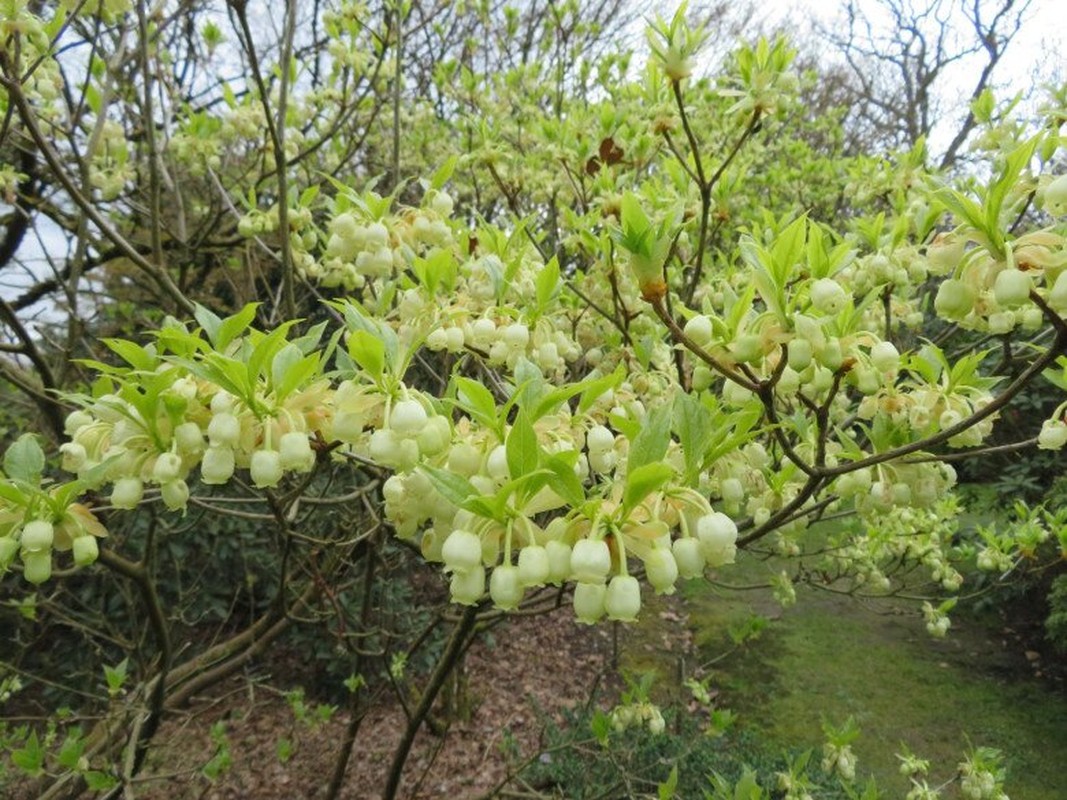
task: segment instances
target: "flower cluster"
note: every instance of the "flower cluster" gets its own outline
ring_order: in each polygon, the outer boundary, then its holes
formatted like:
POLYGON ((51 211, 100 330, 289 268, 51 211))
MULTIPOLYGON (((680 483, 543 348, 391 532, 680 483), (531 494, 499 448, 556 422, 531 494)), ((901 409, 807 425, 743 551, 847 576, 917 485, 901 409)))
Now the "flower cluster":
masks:
POLYGON ((412 265, 416 258, 424 257, 432 258, 434 252, 451 253, 454 235, 448 222, 454 202, 445 191, 428 192, 425 207, 405 209, 401 214, 388 214, 389 202, 372 192, 340 195, 324 233, 294 236, 292 242, 300 274, 328 288, 339 287, 351 292, 364 286, 368 280, 390 278, 412 265), (326 244, 317 257, 314 252, 320 239, 326 244))
POLYGON ((666 727, 664 718, 659 708, 650 702, 635 702, 619 705, 613 710, 610 716, 610 721, 613 729, 620 733, 630 728, 647 726, 650 733, 657 735, 663 733, 666 727))
POLYGON ((839 745, 827 742, 823 749, 823 757, 820 765, 824 772, 838 775, 842 780, 849 782, 854 781, 857 759, 849 745, 839 745))
POLYGON ((17 555, 21 561, 24 579, 38 585, 51 578, 54 553, 70 553, 74 566, 85 566, 94 562, 99 554, 97 539, 108 536, 106 529, 89 509, 74 499, 85 487, 78 482, 48 486, 42 475, 45 459, 44 454, 33 435, 26 434, 11 445, 4 457, 4 466, 7 473, 0 505, 0 574, 7 571, 17 555))
POLYGON ((61 445, 62 465, 92 488, 110 483, 112 507, 132 510, 143 500, 146 486, 158 487, 164 505, 171 510, 184 510, 190 497, 189 476, 199 466, 199 481, 206 485, 226 484, 238 469, 246 470, 254 487, 265 489, 277 486, 285 473, 309 473, 317 460, 310 441, 322 432, 330 414, 324 403, 331 391, 321 372, 315 337, 289 341, 284 338, 288 325, 269 336, 255 331, 239 338, 254 312, 254 306, 230 321, 232 330, 222 331, 222 321, 204 312, 201 317, 215 345, 244 351, 248 363, 235 360, 209 348, 199 332, 191 333, 176 324, 162 330, 158 344, 148 348, 112 345, 129 362, 127 368, 109 368, 114 390, 84 400, 84 407, 66 417, 66 431, 71 440, 61 445))
POLYGON ((968 800, 1008 800, 1008 796, 1003 790, 1004 771, 999 765, 999 753, 989 748, 977 748, 959 767, 961 795, 968 800))
MULTIPOLYGON (((83 505, 71 504, 57 521, 40 518, 7 522, 3 527, 7 529, 0 535, 0 571, 7 570, 18 552, 23 568, 23 576, 29 582, 39 584, 51 578, 53 552, 70 552, 74 566, 85 566, 94 562, 99 554, 97 538, 106 536, 106 531, 96 518, 83 505)), ((4 517, 14 516, 12 511, 4 511, 4 517)))
MULTIPOLYGON (((389 311, 343 303, 348 360, 329 377, 315 348, 321 338, 287 341, 288 325, 269 335, 247 328, 254 310, 225 321, 201 315, 202 334, 170 325, 155 347, 114 346, 129 368, 109 371, 114 386, 70 416, 63 466, 97 485, 110 482, 112 505, 130 509, 143 500, 146 486, 157 487, 167 508, 184 509, 195 470, 202 485, 226 484, 241 469, 259 490, 315 467, 314 442, 396 473, 384 485, 385 514, 400 536, 418 541, 427 559, 443 561, 456 602, 477 603, 486 593, 499 608, 510 609, 541 584, 573 583, 577 618, 633 620, 641 606, 640 576, 659 593, 734 560, 739 514, 762 526, 801 492, 803 474, 781 472, 782 457, 755 435, 765 400, 737 382, 692 370, 694 397, 672 378, 673 353, 662 340, 651 340, 641 361, 624 351, 590 346, 614 339, 611 326, 563 303, 560 269, 526 246, 509 245, 492 229, 479 230, 480 252, 465 258, 450 223, 451 199, 440 189, 429 190, 423 208, 390 212, 388 200, 372 193, 340 195, 321 235, 308 205, 292 209, 289 229, 316 265, 336 260, 354 288, 370 280, 395 301, 389 311), (500 393, 456 376, 446 403, 403 383, 403 374, 418 354, 473 357, 501 377, 500 393), (738 432, 738 442, 705 463, 696 443, 671 420, 683 417, 738 432), (636 497, 624 497, 643 484, 642 428, 658 426, 660 471, 636 497), (511 405, 527 416, 525 429, 506 420, 511 405), (559 384, 561 376, 584 368, 582 381, 559 384), (520 436, 532 462, 519 465, 520 436), (547 405, 550 380, 561 387, 547 405), (535 485, 528 473, 552 473, 535 485)), ((797 253, 753 243, 743 252, 767 276, 748 287, 781 313, 764 312, 725 292, 708 292, 683 326, 687 343, 727 369, 739 369, 772 387, 780 411, 821 402, 835 426, 821 441, 812 427, 783 428, 793 442, 786 460, 835 468, 859 458, 850 419, 870 422, 869 443, 875 451, 953 428, 991 402, 991 382, 981 374, 979 354, 952 364, 933 346, 909 355, 865 325, 845 282, 827 274, 778 286, 774 274, 797 253)), ((900 555, 925 563, 947 591, 958 590, 961 575, 950 565, 942 539, 923 546, 924 509, 931 509, 955 481, 950 466, 919 461, 842 470, 829 501, 879 521, 887 536, 856 539, 839 551, 859 581, 886 589, 885 562, 900 555)), ((829 248, 821 228, 801 222, 787 236, 828 262, 849 258, 840 248, 829 248)), ((786 555, 799 553, 805 516, 778 523, 778 548, 786 555)), ((950 446, 974 446, 990 432, 994 414, 950 437, 950 446)), ((255 236, 277 229, 273 210, 245 217, 255 236)), ((617 290, 639 292, 633 279, 620 279, 617 290)), ((647 319, 633 329, 655 331, 647 319)))

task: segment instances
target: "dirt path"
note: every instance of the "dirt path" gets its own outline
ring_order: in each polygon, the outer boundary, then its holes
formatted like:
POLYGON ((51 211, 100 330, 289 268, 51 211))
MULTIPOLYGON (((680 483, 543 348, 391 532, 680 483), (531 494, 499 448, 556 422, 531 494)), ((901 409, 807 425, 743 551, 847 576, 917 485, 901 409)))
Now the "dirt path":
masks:
MULTIPOLYGON (((467 656, 465 697, 460 700, 462 718, 452 723, 445 737, 420 732, 405 771, 400 796, 413 799, 480 797, 504 778, 512 761, 536 755, 538 738, 547 716, 557 718, 561 709, 585 702, 595 687, 606 704, 614 687, 607 673, 611 642, 608 629, 577 626, 568 607, 546 616, 516 619, 476 644, 467 656)), ((348 716, 342 709, 315 726, 299 722, 282 692, 295 687, 272 683, 270 663, 255 665, 256 680, 237 679, 214 695, 200 699, 181 717, 169 721, 156 739, 165 745, 153 753, 151 774, 136 796, 141 800, 247 800, 310 800, 323 796, 348 716), (231 762, 213 783, 204 778, 200 768, 219 750, 210 730, 222 723, 231 762)), ((404 716, 389 694, 373 708, 363 722, 342 795, 350 800, 379 798, 394 747, 404 727, 404 716)), ((310 716, 315 718, 314 686, 304 686, 310 716)))

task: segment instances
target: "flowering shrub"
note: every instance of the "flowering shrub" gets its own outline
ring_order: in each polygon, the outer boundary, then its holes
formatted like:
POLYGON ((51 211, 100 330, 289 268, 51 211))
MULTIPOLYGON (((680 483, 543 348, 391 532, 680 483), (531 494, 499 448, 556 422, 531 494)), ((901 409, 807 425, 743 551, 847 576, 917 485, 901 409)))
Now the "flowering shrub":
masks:
MULTIPOLYGON (((215 487, 237 488, 262 502, 293 552, 302 505, 326 502, 308 489, 322 474, 343 468, 381 481, 374 515, 442 572, 452 602, 479 613, 535 607, 550 584, 571 600, 578 622, 635 621, 649 592, 671 594, 679 581, 728 571, 742 550, 765 547, 873 595, 890 594, 901 570, 919 565, 934 588, 921 610, 931 635, 944 636, 974 547, 956 541, 955 460, 981 454, 1002 409, 1041 375, 1067 389, 1067 185, 1061 175, 1063 103, 1051 102, 1043 128, 996 140, 982 170, 958 180, 926 171, 922 145, 890 165, 866 156, 810 181, 810 196, 792 191, 795 163, 772 169, 777 139, 789 140, 801 80, 784 39, 740 46, 719 80, 696 78, 704 31, 687 26, 682 12, 649 28, 652 56, 638 80, 623 59, 602 61, 595 91, 569 97, 552 112, 536 101, 523 71, 478 75, 446 61, 433 91, 448 112, 435 115, 424 97, 402 104, 401 50, 385 53, 401 14, 391 12, 376 46, 368 9, 346 1, 323 17, 330 45, 316 60, 218 89, 218 102, 196 111, 168 95, 165 131, 151 122, 135 141, 113 105, 111 67, 94 61, 86 75, 101 81, 73 138, 87 147, 50 145, 44 126, 63 126, 58 48, 69 21, 62 11, 45 21, 16 1, 5 25, 2 103, 94 231, 156 286, 169 315, 137 337, 106 338, 78 363, 92 378, 68 393, 55 480, 39 444, 25 436, 8 449, 0 491, 0 568, 36 585, 101 558, 152 597, 150 575, 117 554, 101 556, 101 541, 123 511, 148 506, 179 517, 215 487), (179 258, 223 237, 239 268, 262 273, 263 298, 218 315, 165 256, 164 228, 186 232, 179 258), (361 90, 394 102, 392 181, 376 183, 345 159, 386 145, 382 130, 366 142, 347 126, 354 106, 330 104, 361 90), (853 514, 859 523, 826 548, 808 527, 828 514, 853 514), (184 182, 173 221, 161 198, 177 176, 184 182), (953 333, 981 333, 988 347, 956 349, 953 333), (829 210, 832 196, 852 195, 846 214, 829 210), (140 225, 150 231, 147 251, 130 238, 140 225), (137 193, 151 195, 147 219, 137 193)), ((1002 571, 1028 556, 1025 537, 990 533, 976 558, 979 569, 1002 571)), ((960 773, 968 797, 997 797, 1000 777, 976 755, 960 773)), ((1037 448, 1060 451, 1067 442, 1067 401, 1031 430, 1037 448)), ((78 25, 97 12, 102 25, 145 27, 126 3, 69 9, 78 25)), ((822 769, 853 782, 856 760, 845 741, 827 744, 822 769)), ((620 710, 614 724, 664 728, 658 710, 620 710)), ((769 577, 784 604, 810 569, 769 577)), ((173 665, 164 620, 153 618, 162 653, 158 688, 173 665)), ((1067 535, 1038 520, 1027 532, 1031 540, 1067 535)), ((234 33, 246 56, 257 48, 247 23, 234 33)))

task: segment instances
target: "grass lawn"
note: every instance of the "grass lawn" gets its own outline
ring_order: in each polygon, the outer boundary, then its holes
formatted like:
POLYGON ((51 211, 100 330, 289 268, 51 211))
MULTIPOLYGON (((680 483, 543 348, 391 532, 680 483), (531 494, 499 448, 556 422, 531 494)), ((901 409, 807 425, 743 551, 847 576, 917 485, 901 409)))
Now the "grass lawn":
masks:
MULTIPOLYGON (((733 647, 727 630, 757 613, 771 619, 761 635, 713 666, 713 686, 720 691, 719 703, 739 714, 741 726, 761 737, 770 749, 819 748, 823 742, 822 719, 838 725, 852 715, 862 731, 853 748, 859 758, 858 775, 874 774, 889 796, 902 796, 907 788, 895 755, 904 746, 932 763, 930 785, 950 779, 969 745, 994 747, 1004 752, 1009 775, 1006 789, 1013 800, 1045 800, 1064 796, 1063 753, 1067 751, 1067 696, 1028 674, 1021 651, 1006 646, 1000 632, 958 617, 945 640, 928 637, 917 604, 900 601, 868 602, 800 586, 796 605, 783 611, 766 590, 723 592, 699 580, 682 589, 700 655, 709 660, 733 647)), ((663 677, 677 674, 673 657, 643 647, 640 655, 632 649, 631 667, 657 669, 663 677)), ((757 580, 766 567, 751 559, 722 572, 722 578, 738 584, 757 580)))

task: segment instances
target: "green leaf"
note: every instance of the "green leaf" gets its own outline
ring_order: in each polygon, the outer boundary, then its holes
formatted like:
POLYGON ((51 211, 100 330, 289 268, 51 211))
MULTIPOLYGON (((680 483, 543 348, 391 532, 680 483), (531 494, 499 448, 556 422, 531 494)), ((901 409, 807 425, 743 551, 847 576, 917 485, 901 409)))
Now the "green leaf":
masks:
POLYGON ((628 462, 628 471, 632 471, 648 463, 659 461, 666 455, 670 441, 671 407, 663 405, 648 413, 641 425, 640 431, 632 441, 630 446, 628 462))
POLYGON ((773 274, 769 269, 769 265, 772 259, 770 253, 752 237, 746 234, 741 237, 738 248, 743 261, 754 270, 766 272, 773 280, 773 274))
POLYGON ((598 709, 593 715, 590 721, 590 729, 594 736, 601 745, 606 745, 612 728, 612 724, 610 716, 603 711, 598 709))
POLYGON ((0 499, 6 500, 13 505, 19 506, 28 504, 29 498, 15 485, 6 480, 0 480, 0 499))
POLYGON ((59 764, 69 770, 73 770, 77 769, 79 761, 85 749, 86 743, 80 728, 74 727, 69 731, 60 748, 57 758, 59 764))
POLYGON ((622 382, 626 373, 624 365, 620 363, 612 373, 595 379, 580 382, 583 388, 578 404, 577 411, 580 415, 587 412, 598 399, 606 392, 615 388, 622 382))
POLYGON ((465 478, 451 471, 427 465, 423 465, 418 468, 428 477, 436 490, 450 502, 454 505, 462 507, 469 498, 480 495, 478 490, 465 478))
POLYGON ((813 280, 831 276, 830 261, 826 249, 825 238, 822 228, 816 224, 810 224, 805 252, 808 271, 813 280))
POLYGON ((431 294, 436 292, 439 288, 449 292, 454 289, 458 271, 458 267, 454 253, 450 250, 442 249, 432 250, 426 257, 416 257, 413 262, 412 269, 419 280, 431 294))
POLYGON ((468 414, 472 419, 493 430, 500 434, 501 428, 497 413, 497 403, 492 393, 480 383, 465 377, 457 376, 452 379, 456 389, 456 404, 468 414))
POLYGON ((375 382, 379 382, 383 379, 386 360, 385 346, 381 339, 364 330, 356 330, 349 334, 347 346, 349 355, 375 382))
POLYGON ((127 367, 118 366, 95 360, 96 359, 80 358, 73 359, 73 363, 86 367, 94 372, 106 375, 120 375, 124 376, 128 375, 129 371, 127 367))
POLYGON ((205 307, 197 304, 194 313, 194 317, 207 336, 208 339, 213 345, 217 339, 218 332, 222 324, 222 319, 205 307))
POLYGON ((91 791, 99 792, 108 790, 113 788, 119 784, 119 780, 113 776, 98 770, 92 770, 85 773, 84 777, 86 781, 87 788, 91 791))
POLYGON ((675 797, 678 783, 678 768, 676 763, 672 768, 667 780, 657 785, 658 800, 671 800, 675 797))
POLYGON ((183 325, 172 319, 164 320, 162 327, 153 333, 157 346, 157 350, 161 353, 167 353, 180 357, 192 357, 195 353, 209 351, 212 346, 197 332, 189 332, 183 325))
POLYGON ((774 272, 775 284, 780 287, 785 287, 790 282, 795 268, 804 253, 807 230, 807 219, 801 216, 779 234, 771 248, 771 265, 774 272))
MULTIPOLYGON (((337 347, 345 331, 338 327, 330 336, 325 345, 313 349, 319 357, 319 363, 323 365, 330 363, 335 356, 341 353, 337 347)), ((301 344, 302 349, 307 351, 301 344)))
POLYGON ((902 361, 904 368, 921 380, 931 384, 936 383, 949 365, 941 349, 932 343, 927 343, 920 349, 910 354, 906 354, 902 361))
POLYGON ((985 231, 985 220, 981 208, 976 201, 957 191, 950 189, 945 189, 937 193, 937 198, 951 211, 958 217, 979 231, 985 231))
POLYGON ((634 354, 642 371, 649 370, 652 356, 657 346, 662 341, 657 337, 650 335, 645 335, 636 339, 633 343, 634 354))
POLYGON ((137 370, 148 371, 156 367, 158 358, 143 347, 133 342, 121 339, 109 339, 102 340, 104 344, 132 367, 137 370))
POLYGON ((700 400, 690 394, 681 394, 676 397, 673 410, 674 426, 682 448, 685 462, 686 482, 694 486, 713 436, 711 413, 700 400))
POLYGON ((196 376, 216 384, 230 393, 236 396, 247 400, 254 389, 249 384, 249 376, 247 367, 243 362, 215 353, 209 353, 203 362, 184 359, 173 359, 173 361, 185 367, 196 376))
POLYGON ((626 484, 623 497, 623 508, 629 511, 633 509, 645 499, 648 495, 662 487, 674 477, 676 471, 669 465, 662 462, 656 462, 645 464, 627 473, 626 484))
POLYGON ((936 197, 958 218, 983 236, 984 242, 991 250, 994 255, 999 258, 1003 256, 1003 236, 999 230, 999 225, 990 226, 987 221, 987 217, 982 208, 976 201, 955 190, 944 188, 936 193, 936 197))
POLYGON ((584 382, 566 384, 559 388, 551 390, 540 397, 530 414, 531 420, 535 422, 546 415, 557 411, 562 404, 583 390, 586 384, 584 382))
POLYGON ((481 517, 494 520, 501 523, 506 521, 505 510, 508 496, 499 496, 495 495, 491 497, 487 496, 472 497, 462 504, 462 508, 481 517))
POLYGON ((64 29, 68 16, 68 11, 63 5, 57 5, 56 9, 49 19, 44 22, 43 27, 48 39, 57 39, 64 29))
POLYGON ((1067 392, 1067 357, 1060 357, 1055 361, 1059 367, 1059 371, 1051 368, 1047 369, 1042 372, 1042 376, 1056 387, 1067 392))
POLYGON ((278 738, 276 745, 276 756, 279 762, 283 764, 287 763, 293 755, 293 746, 291 740, 285 737, 278 738))
POLYGON ((615 414, 609 412, 608 419, 610 426, 620 432, 623 436, 632 441, 639 435, 642 427, 642 423, 633 419, 615 414))
POLYGON ((266 365, 272 362, 275 355, 286 344, 285 339, 294 322, 290 321, 282 324, 260 338, 254 345, 251 353, 248 357, 246 370, 248 385, 250 389, 255 387, 266 365))
POLYGON ((254 318, 258 307, 258 303, 250 303, 240 311, 222 321, 217 330, 212 343, 217 350, 222 351, 236 338, 244 333, 254 318))
POLYGON ((232 764, 232 758, 230 754, 228 742, 223 735, 221 740, 216 742, 217 750, 210 760, 202 767, 201 772, 208 780, 213 781, 217 780, 232 764))
POLYGON ((38 618, 37 609, 38 609, 37 594, 31 594, 24 597, 21 601, 17 601, 16 607, 20 616, 29 621, 36 622, 38 618))
POLYGON ((505 521, 508 500, 514 497, 516 507, 522 507, 548 484, 553 474, 548 469, 537 469, 512 480, 504 484, 493 497, 493 507, 494 511, 491 516, 499 521, 505 521))
POLYGON ((558 261, 554 256, 540 269, 535 282, 537 305, 543 311, 557 294, 560 278, 560 270, 558 261))
POLYGON ((386 357, 386 367, 391 370, 398 368, 399 340, 395 331, 388 325, 366 315, 359 305, 349 301, 335 304, 344 314, 346 325, 350 331, 362 330, 380 339, 384 345, 386 357))
MULTIPOLYGON (((791 270, 787 268, 780 268, 775 256, 749 236, 744 236, 738 246, 743 260, 751 267, 751 286, 757 290, 765 303, 781 320, 785 321, 785 277, 791 270)), ((736 331, 739 325, 739 318, 750 311, 750 305, 741 310, 735 302, 733 309, 738 317, 738 321, 734 323, 732 330, 736 331)))
POLYGON ((320 361, 318 352, 304 357, 290 370, 286 373, 282 381, 275 386, 275 394, 279 400, 286 398, 296 390, 308 384, 312 377, 319 373, 320 361))
POLYGON ((202 774, 213 781, 232 765, 230 750, 230 743, 225 731, 225 723, 220 721, 213 725, 210 732, 211 738, 216 747, 216 753, 202 769, 202 774))
POLYGON ((725 324, 727 328, 728 335, 720 335, 724 339, 730 339, 740 329, 741 325, 753 307, 753 302, 756 295, 756 287, 752 282, 738 295, 733 295, 731 291, 727 296, 733 299, 726 304, 726 315, 725 324))
POLYGON ((117 695, 126 681, 128 674, 128 659, 125 659, 113 667, 105 664, 104 669, 105 677, 108 688, 109 694, 113 696, 117 695))
POLYGON ((271 387, 277 392, 278 387, 286 381, 288 376, 303 359, 303 355, 299 347, 290 342, 285 344, 274 356, 271 362, 271 387))
POLYGON ((542 372, 538 366, 524 356, 519 356, 513 368, 513 374, 518 388, 513 398, 520 407, 526 409, 534 409, 548 393, 548 388, 542 372))
POLYGON ((766 796, 759 785, 756 773, 746 766, 742 775, 735 787, 734 796, 734 800, 763 800, 766 796))
POLYGON ((650 255, 647 243, 647 238, 651 232, 652 225, 648 217, 645 213, 637 196, 631 192, 626 192, 620 203, 620 219, 623 232, 623 238, 621 243, 627 250, 645 255, 650 255))
POLYGON ((35 730, 26 740, 25 747, 11 752, 11 760, 18 768, 32 777, 36 777, 42 774, 45 758, 45 751, 40 743, 35 730))
POLYGON ((1000 219, 1007 196, 1018 185, 1021 174, 1028 165, 1042 136, 1038 134, 1022 144, 1010 153, 1005 160, 1002 172, 991 186, 984 200, 986 212, 985 222, 988 229, 997 232, 997 247, 1003 247, 1000 219))
POLYGON ((538 467, 539 461, 539 448, 536 434, 525 412, 521 411, 517 414, 515 422, 509 432, 505 443, 507 464, 512 478, 517 479, 535 471, 538 467))
POLYGON ((574 465, 561 453, 547 457, 544 465, 552 474, 548 480, 548 485, 572 507, 579 507, 585 500, 585 492, 581 482, 574 470, 574 465))
POLYGON ((84 90, 86 102, 95 115, 99 116, 103 105, 99 89, 93 84, 87 84, 84 90))
POLYGON ((4 456, 3 463, 4 471, 7 476, 31 484, 39 484, 45 464, 45 455, 38 442, 35 434, 27 433, 21 436, 9 447, 4 456))
POLYGON ((711 441, 704 457, 705 464, 712 463, 718 459, 740 448, 751 440, 750 431, 756 426, 763 416, 763 406, 758 403, 752 403, 727 415, 720 411, 713 414, 711 427, 712 431, 711 441))
POLYGON ((769 618, 754 613, 728 626, 727 633, 734 645, 741 645, 752 640, 758 639, 770 622, 769 618))
POLYGON ((452 175, 458 162, 458 156, 454 155, 447 159, 437 171, 432 176, 430 183, 431 189, 440 190, 448 181, 452 175))

